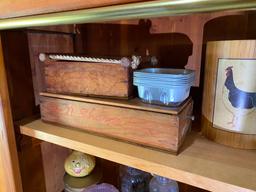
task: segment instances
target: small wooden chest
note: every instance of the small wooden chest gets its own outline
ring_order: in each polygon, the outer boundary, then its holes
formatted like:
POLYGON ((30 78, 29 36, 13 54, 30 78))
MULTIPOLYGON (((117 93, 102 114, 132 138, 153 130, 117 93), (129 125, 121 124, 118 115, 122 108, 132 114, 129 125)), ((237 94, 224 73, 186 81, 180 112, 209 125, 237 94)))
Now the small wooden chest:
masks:
POLYGON ((193 103, 191 99, 188 99, 182 106, 175 108, 156 106, 143 103, 137 99, 133 99, 129 101, 118 101, 107 99, 102 99, 79 97, 68 96, 46 93, 42 93, 40 98, 41 116, 42 120, 49 122, 56 123, 73 127, 115 138, 147 146, 174 152, 177 152, 180 147, 191 124, 191 115, 193 107, 193 103))
MULTIPOLYGON (((103 97, 124 98, 129 98, 132 94, 133 89, 132 80, 132 70, 130 66, 125 67, 123 64, 111 62, 115 60, 105 59, 110 62, 100 62, 100 58, 98 62, 94 62, 98 59, 86 57, 93 61, 92 62, 84 61, 70 61, 66 60, 50 59, 46 54, 43 59, 41 71, 42 75, 42 83, 43 91, 54 93, 73 95, 88 96, 99 96, 103 97)), ((72 56, 62 56, 69 58, 75 58, 72 56)), ((81 57, 74 57, 79 58, 81 57)))

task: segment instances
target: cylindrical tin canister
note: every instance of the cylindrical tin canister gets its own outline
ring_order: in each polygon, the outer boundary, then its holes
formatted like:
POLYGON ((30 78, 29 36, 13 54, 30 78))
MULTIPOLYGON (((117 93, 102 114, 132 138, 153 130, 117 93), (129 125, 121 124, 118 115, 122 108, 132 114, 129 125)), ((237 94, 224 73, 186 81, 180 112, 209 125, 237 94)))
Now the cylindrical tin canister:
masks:
POLYGON ((205 71, 202 116, 202 130, 204 135, 208 138, 216 142, 230 146, 245 149, 256 149, 256 40, 234 40, 230 41, 218 41, 208 42, 207 45, 205 71))

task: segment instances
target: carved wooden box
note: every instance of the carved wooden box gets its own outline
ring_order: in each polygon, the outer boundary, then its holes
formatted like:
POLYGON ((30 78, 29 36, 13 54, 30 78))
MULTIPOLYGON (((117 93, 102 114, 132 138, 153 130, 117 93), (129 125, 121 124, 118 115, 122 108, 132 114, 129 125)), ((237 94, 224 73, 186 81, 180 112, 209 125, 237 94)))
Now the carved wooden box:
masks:
POLYGON ((114 63, 122 60, 100 59, 85 57, 63 56, 64 59, 60 60, 55 58, 53 59, 49 58, 49 55, 43 56, 46 58, 41 58, 42 62, 42 66, 41 70, 42 76, 42 84, 43 90, 51 93, 55 93, 72 95, 95 96, 107 97, 120 98, 129 98, 132 94, 133 87, 132 84, 132 70, 130 66, 125 66, 119 63, 114 63), (80 58, 86 58, 85 61, 78 59, 80 58), (68 60, 64 60, 67 57, 68 60), (73 58, 78 58, 74 60, 73 58))
POLYGON ((143 103, 137 99, 133 99, 128 101, 105 99, 100 99, 84 97, 78 97, 59 95, 55 94, 43 93, 40 98, 41 116, 42 120, 49 122, 56 123, 76 128, 122 140, 169 151, 177 152, 180 147, 191 124, 191 115, 193 107, 193 103, 190 98, 179 107, 174 108, 151 105, 143 103))

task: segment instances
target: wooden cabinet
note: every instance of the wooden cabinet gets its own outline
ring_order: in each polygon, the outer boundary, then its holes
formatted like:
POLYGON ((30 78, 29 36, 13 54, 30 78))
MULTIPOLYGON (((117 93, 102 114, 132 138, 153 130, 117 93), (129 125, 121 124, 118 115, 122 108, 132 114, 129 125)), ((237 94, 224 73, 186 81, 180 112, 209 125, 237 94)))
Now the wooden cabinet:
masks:
POLYGON ((9 93, 7 84, 5 67, 4 66, 4 62, 2 49, 1 40, 0 43, 0 85, 1 89, 0 94, 0 147, 0 191, 11 191, 18 192, 22 191, 20 172, 17 153, 16 145, 14 137, 14 133, 12 117, 10 107, 9 93))
MULTIPOLYGON (((50 51, 48 47, 44 47, 44 40, 41 34, 48 30, 50 37, 46 43, 52 42, 52 49, 68 52, 73 50, 82 53, 83 49, 95 55, 101 54, 103 49, 112 48, 116 45, 110 40, 95 46, 93 40, 107 40, 96 35, 91 26, 100 28, 108 26, 88 24, 79 28, 72 25, 66 26, 61 29, 57 27, 30 29, 29 34, 23 40, 11 38, 14 43, 28 43, 26 48, 8 55, 3 49, 7 50, 9 44, 4 41, 4 46, 0 46, 0 158, 0 191, 17 192, 22 192, 22 176, 27 175, 34 176, 27 173, 38 169, 54 169, 56 164, 41 165, 48 161, 62 161, 57 157, 49 160, 49 156, 39 157, 45 152, 61 151, 63 149, 50 145, 54 144, 71 149, 82 151, 104 159, 138 168, 153 173, 175 179, 181 182, 211 191, 238 192, 242 191, 251 192, 256 190, 256 150, 241 150, 229 148, 212 142, 202 137, 199 132, 194 131, 188 136, 180 154, 176 156, 166 152, 154 150, 78 131, 71 128, 51 125, 38 120, 32 121, 14 129, 13 122, 33 115, 39 110, 33 103, 37 96, 36 87, 32 85, 32 76, 25 76, 32 71, 32 75, 36 70, 34 64, 31 69, 28 63, 37 57, 38 52, 43 50, 50 51), (24 135, 31 136, 21 140, 30 146, 30 151, 20 151, 20 132, 24 135), (11 69, 7 66, 12 57, 15 61, 15 68, 11 69), (29 161, 41 166, 24 165, 30 158, 35 161, 29 161), (57 35, 64 35, 66 39, 58 39, 57 35), (60 46, 59 41, 66 42, 65 47, 60 46), (34 138, 49 142, 43 144, 34 138), (34 46, 33 41, 40 41, 38 45, 34 46), (94 39, 89 37, 90 33, 95 35, 94 39), (15 80, 9 77, 15 74, 15 80), (4 58, 3 53, 9 56, 4 58), (82 33, 84 29, 88 33, 82 33), (15 109, 17 113, 11 113, 15 109), (71 48, 66 50, 67 45, 71 48), (38 153, 37 149, 43 152, 38 153), (27 170, 29 166, 32 170, 27 170)), ((138 2, 137 0, 115 1, 96 1, 92 2, 78 1, 71 3, 67 1, 60 3, 56 1, 40 1, 36 3, 26 0, 22 4, 18 1, 13 1, 12 7, 9 1, 4 0, 0 5, 3 10, 0 14, 0 18, 10 18, 0 20, 0 29, 60 24, 67 23, 67 24, 88 22, 94 22, 98 20, 104 20, 104 13, 107 20, 129 18, 144 18, 151 15, 156 16, 169 16, 164 18, 151 19, 151 28, 144 31, 145 36, 137 36, 138 41, 146 36, 155 43, 151 44, 152 53, 162 55, 155 48, 160 45, 164 47, 165 39, 160 39, 158 34, 175 33, 171 42, 176 45, 182 42, 181 46, 188 45, 185 59, 177 61, 183 64, 188 62, 189 66, 198 69, 197 85, 200 85, 200 66, 194 63, 204 63, 204 42, 217 37, 207 33, 202 29, 207 26, 212 32, 220 22, 210 27, 209 23, 214 18, 225 15, 235 15, 240 18, 244 16, 245 20, 229 19, 218 26, 225 28, 225 24, 230 23, 229 29, 233 29, 232 23, 237 21, 250 23, 256 17, 246 12, 235 12, 191 15, 189 16, 169 17, 174 14, 185 13, 241 8, 255 8, 256 2, 248 1, 229 1, 231 4, 224 5, 227 1, 217 2, 212 1, 196 3, 181 4, 170 1, 147 1, 134 5, 136 9, 131 9, 131 5, 116 6, 99 8, 88 11, 52 14, 47 21, 47 15, 40 19, 40 16, 19 18, 11 18, 11 17, 53 12, 65 11, 124 3, 138 2), (89 12, 99 16, 92 18, 88 17, 89 12), (115 17, 115 14, 124 13, 119 17, 115 17), (174 5, 178 7, 174 10, 170 9, 174 5), (72 21, 72 14, 76 16, 72 21), (78 13, 82 14, 80 18, 78 13)), ((122 35, 118 36, 120 45, 119 49, 113 50, 118 54, 124 54, 131 53, 131 47, 127 46, 136 34, 131 35, 121 27, 108 32, 109 37, 118 30, 123 31, 122 35)), ((50 180, 46 170, 43 175, 38 174, 31 183, 48 183, 48 186, 54 186, 57 191, 60 185, 55 186, 55 180, 50 180)), ((200 115, 201 87, 192 89, 195 100, 196 110, 200 115)), ((255 37, 256 33, 253 27, 244 28, 248 34, 241 30, 238 31, 246 35, 242 38, 255 37)), ((118 22, 112 21, 113 25, 125 24, 130 25, 138 25, 138 20, 123 20, 118 22)), ((149 46, 141 46, 139 51, 142 55, 149 46)), ((68 151, 64 150, 59 157, 63 160, 68 151)), ((5 34, 13 31, 6 32, 1 32, 2 40, 6 41, 5 34)), ((200 124, 194 123, 194 130, 200 130, 200 124)), ((50 190, 42 184, 39 191, 50 190)), ((172 51, 178 51, 173 56, 181 55, 176 46, 172 51)), ((20 33, 28 33, 27 29, 13 32, 20 33)), ((58 168, 54 173, 62 175, 58 168)), ((231 34, 227 32, 225 36, 232 38, 231 34)), ((25 184, 23 180, 23 185, 29 185, 29 181, 25 184)), ((110 55, 112 49, 108 49, 110 55)), ((146 45, 142 41, 141 45, 146 45)))

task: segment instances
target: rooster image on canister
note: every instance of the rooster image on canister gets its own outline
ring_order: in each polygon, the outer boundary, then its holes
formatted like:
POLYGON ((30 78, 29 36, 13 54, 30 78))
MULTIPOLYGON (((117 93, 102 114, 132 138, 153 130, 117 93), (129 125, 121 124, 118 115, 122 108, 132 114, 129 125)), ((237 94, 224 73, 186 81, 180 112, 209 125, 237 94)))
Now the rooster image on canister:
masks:
POLYGON ((218 127, 234 131, 241 132, 251 133, 256 132, 256 126, 255 128, 256 118, 256 60, 232 59, 220 59, 219 61, 217 82, 216 93, 215 105, 214 110, 214 125, 218 127))
POLYGON ((218 143, 233 147, 244 149, 256 149, 256 50, 256 40, 225 40, 223 41, 211 41, 207 42, 206 57, 204 73, 204 83, 202 113, 202 132, 204 136, 218 143))

